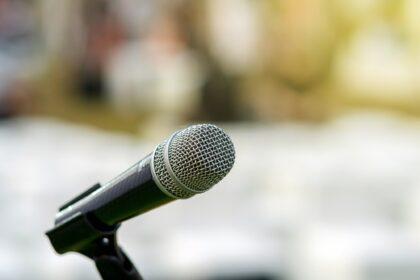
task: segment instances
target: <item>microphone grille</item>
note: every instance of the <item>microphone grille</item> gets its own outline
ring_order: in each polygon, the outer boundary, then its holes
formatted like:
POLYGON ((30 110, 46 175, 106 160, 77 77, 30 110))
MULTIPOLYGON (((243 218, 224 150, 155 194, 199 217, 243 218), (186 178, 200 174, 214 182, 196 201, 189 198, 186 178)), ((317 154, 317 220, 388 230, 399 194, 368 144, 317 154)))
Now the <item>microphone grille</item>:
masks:
POLYGON ((235 160, 235 153, 234 146, 229 136, 221 129, 214 125, 208 124, 197 125, 191 126, 174 134, 169 140, 162 143, 156 148, 153 159, 153 166, 155 177, 160 184, 164 191, 177 198, 188 198, 195 194, 206 191, 226 176, 232 168, 235 160))

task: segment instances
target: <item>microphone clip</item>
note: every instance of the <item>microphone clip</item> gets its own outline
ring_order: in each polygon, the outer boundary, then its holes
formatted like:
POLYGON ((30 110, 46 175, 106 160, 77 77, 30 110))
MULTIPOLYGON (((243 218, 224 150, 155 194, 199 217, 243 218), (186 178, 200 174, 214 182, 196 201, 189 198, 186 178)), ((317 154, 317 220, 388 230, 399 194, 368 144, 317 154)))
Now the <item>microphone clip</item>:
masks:
MULTIPOLYGON (((62 254, 69 252, 77 252, 89 258, 94 261, 97 269, 103 280, 119 279, 128 280, 141 280, 142 278, 133 264, 118 244, 116 235, 120 224, 110 226, 103 223, 88 213, 84 214, 79 212, 70 218, 59 224, 56 224, 54 228, 46 232, 46 234, 57 253, 62 254)), ((98 188, 99 183, 90 189, 98 188)), ((79 199, 83 198, 83 196, 76 198, 79 199)))

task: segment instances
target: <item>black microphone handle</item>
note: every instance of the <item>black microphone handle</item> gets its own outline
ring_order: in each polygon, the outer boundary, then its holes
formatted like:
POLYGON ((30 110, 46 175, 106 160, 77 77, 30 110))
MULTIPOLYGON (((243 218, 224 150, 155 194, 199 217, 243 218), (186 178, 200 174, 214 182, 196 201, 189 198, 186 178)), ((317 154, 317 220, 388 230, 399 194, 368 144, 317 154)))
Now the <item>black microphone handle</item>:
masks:
POLYGON ((153 180, 150 164, 153 156, 150 154, 140 161, 96 191, 76 203, 69 208, 63 209, 56 219, 56 224, 63 222, 78 212, 94 215, 98 220, 108 225, 114 225, 132 217, 138 215, 175 200, 162 192, 153 180))

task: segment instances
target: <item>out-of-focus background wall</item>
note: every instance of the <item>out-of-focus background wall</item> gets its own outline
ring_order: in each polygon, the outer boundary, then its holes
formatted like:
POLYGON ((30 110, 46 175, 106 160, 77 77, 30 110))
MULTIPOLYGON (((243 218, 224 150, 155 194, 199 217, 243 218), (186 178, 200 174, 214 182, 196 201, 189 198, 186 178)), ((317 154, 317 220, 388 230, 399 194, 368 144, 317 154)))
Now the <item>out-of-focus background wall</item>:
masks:
POLYGON ((171 204, 125 223, 120 231, 121 242, 146 279, 413 280, 420 277, 420 2, 413 0, 176 0, 125 0, 117 1, 95 0, 0 0, 0 220, 0 279, 98 279, 93 264, 75 254, 56 256, 43 232, 53 226, 53 217, 59 205, 98 181, 106 182, 148 153, 171 132, 192 123, 215 122, 231 135, 237 149, 237 162, 231 174, 211 191, 188 200, 171 204))

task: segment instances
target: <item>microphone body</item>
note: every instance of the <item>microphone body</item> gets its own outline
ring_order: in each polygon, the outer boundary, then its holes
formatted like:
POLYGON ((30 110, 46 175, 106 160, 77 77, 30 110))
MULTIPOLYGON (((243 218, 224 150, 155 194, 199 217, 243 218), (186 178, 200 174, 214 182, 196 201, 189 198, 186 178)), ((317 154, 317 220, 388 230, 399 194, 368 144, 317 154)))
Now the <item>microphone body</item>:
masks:
POLYGON ((205 124, 201 125, 195 125, 174 133, 171 137, 158 145, 153 152, 135 164, 127 170, 106 184, 91 191, 89 190, 61 207, 55 217, 55 225, 60 225, 69 221, 77 215, 88 215, 96 221, 108 226, 115 225, 130 218, 177 199, 185 199, 208 190, 226 176, 233 166, 235 157, 234 147, 228 135, 221 129, 213 125, 205 124))
POLYGON ((150 154, 118 176, 87 196, 57 213, 55 223, 58 224, 63 223, 77 213, 85 214, 89 213, 101 222, 108 225, 113 225, 175 200, 175 199, 162 192, 156 184, 153 178, 151 167, 152 154, 150 154))
POLYGON ((128 219, 178 199, 186 199, 210 189, 227 175, 233 166, 235 158, 234 146, 229 137, 224 131, 213 125, 204 124, 202 125, 195 125, 174 133, 171 137, 158 145, 154 151, 109 182, 102 186, 98 184, 68 202, 61 207, 56 215, 54 228, 46 233, 56 251, 60 253, 75 251, 90 256, 99 254, 92 247, 103 236, 115 233, 120 223, 128 219))

